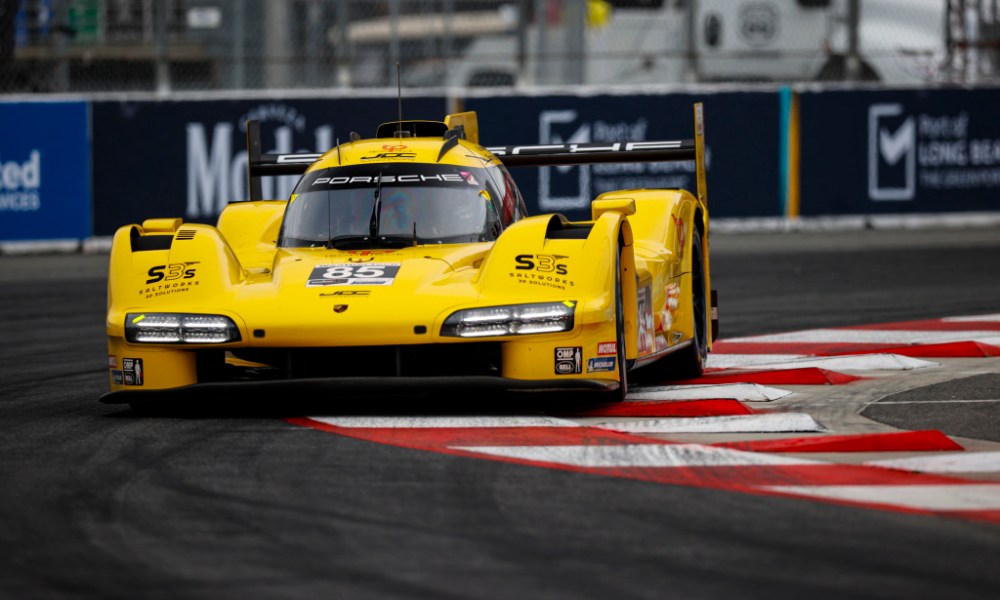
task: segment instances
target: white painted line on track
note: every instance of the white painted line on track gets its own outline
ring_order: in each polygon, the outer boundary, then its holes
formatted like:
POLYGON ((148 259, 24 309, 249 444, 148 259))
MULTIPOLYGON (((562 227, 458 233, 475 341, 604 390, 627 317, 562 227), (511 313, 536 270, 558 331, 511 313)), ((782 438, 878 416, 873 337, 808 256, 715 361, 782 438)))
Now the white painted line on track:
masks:
POLYGON ((929 510, 955 511, 970 510, 993 510, 1000 509, 1000 484, 953 484, 949 485, 864 485, 822 486, 762 486, 764 490, 821 498, 867 503, 874 503, 929 510))
POLYGON ((942 322, 1000 322, 1000 313, 994 313, 994 314, 948 317, 941 319, 942 322))
POLYGON ((802 357, 792 360, 779 362, 768 360, 776 355, 720 354, 722 355, 710 355, 708 366, 717 368, 738 369, 780 370, 813 367, 839 371, 890 370, 908 370, 938 366, 939 363, 893 354, 869 354, 822 357, 802 357))
POLYGON ((936 473, 949 473, 1000 472, 1000 451, 992 451, 990 452, 970 452, 931 456, 919 456, 906 458, 874 460, 865 462, 864 465, 919 472, 936 473))
POLYGON ((794 361, 811 359, 813 356, 798 354, 740 354, 718 353, 710 353, 707 359, 706 368, 714 368, 723 369, 749 367, 756 367, 756 365, 787 363, 791 364, 794 361))
POLYGON ((732 450, 694 444, 624 444, 626 445, 547 446, 452 447, 461 450, 508 458, 521 459, 581 467, 600 468, 623 467, 708 467, 819 464, 814 461, 782 456, 732 450))
POLYGON ((937 331, 933 330, 921 331, 858 329, 815 329, 794 332, 726 339, 727 342, 778 343, 802 343, 889 344, 905 345, 916 344, 932 344, 963 341, 973 341, 983 338, 996 338, 998 334, 997 330, 979 331, 937 331))
POLYGON ((943 398, 939 400, 900 400, 896 401, 884 400, 880 400, 876 403, 879 405, 902 404, 924 404, 955 403, 987 403, 1000 402, 1000 399, 961 399, 943 398))
POLYGON ((806 413, 769 413, 763 414, 710 417, 675 418, 655 418, 636 420, 597 423, 590 426, 627 433, 762 433, 785 432, 809 432, 824 431, 824 428, 806 413))
POLYGON ((579 424, 569 420, 552 417, 538 416, 470 416, 430 417, 414 416, 400 417, 384 416, 313 416, 307 418, 333 426, 348 428, 500 428, 523 427, 578 427, 579 424))
POLYGON ((793 395, 790 391, 758 384, 739 384, 699 385, 688 385, 635 387, 628 393, 626 401, 669 400, 728 399, 762 402, 770 401, 793 395))

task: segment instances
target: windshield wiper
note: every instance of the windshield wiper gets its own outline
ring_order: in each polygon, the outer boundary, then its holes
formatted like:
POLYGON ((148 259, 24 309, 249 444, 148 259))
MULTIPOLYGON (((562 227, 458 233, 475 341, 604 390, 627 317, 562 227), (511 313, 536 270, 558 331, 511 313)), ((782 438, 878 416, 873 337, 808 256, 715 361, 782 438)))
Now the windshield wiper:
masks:
POLYGON ((409 235, 401 234, 393 234, 374 237, 367 235, 343 235, 335 236, 327 241, 325 247, 328 249, 357 249, 380 248, 401 248, 413 246, 417 244, 417 239, 409 235))
POLYGON ((374 238, 378 236, 381 208, 381 190, 382 174, 380 171, 376 184, 374 195, 373 211, 370 218, 369 227, 370 236, 374 238))

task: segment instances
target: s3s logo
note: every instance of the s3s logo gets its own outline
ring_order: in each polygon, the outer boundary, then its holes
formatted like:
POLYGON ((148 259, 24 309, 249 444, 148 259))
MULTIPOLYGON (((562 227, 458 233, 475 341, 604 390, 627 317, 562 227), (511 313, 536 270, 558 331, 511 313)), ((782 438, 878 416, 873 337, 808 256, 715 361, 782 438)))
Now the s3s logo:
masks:
POLYGON ((196 274, 196 268, 191 265, 199 264, 195 262, 174 263, 167 265, 160 265, 151 267, 147 273, 150 278, 146 280, 146 284, 150 284, 165 280, 188 279, 194 278, 196 274))
POLYGON ((564 255, 530 254, 520 254, 515 257, 516 264, 515 269, 522 270, 534 270, 544 273, 556 273, 560 275, 566 275, 568 271, 568 266, 557 261, 568 257, 564 255))

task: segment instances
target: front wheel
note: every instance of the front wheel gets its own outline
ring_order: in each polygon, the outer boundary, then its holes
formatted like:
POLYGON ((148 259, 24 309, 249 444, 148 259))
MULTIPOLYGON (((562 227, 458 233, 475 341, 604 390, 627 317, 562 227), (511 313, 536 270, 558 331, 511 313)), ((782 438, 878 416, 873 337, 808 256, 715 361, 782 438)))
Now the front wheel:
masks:
POLYGON ((694 334, 688 345, 672 353, 648 367, 658 379, 687 379, 699 377, 703 374, 708 352, 708 304, 705 291, 705 273, 703 249, 700 233, 695 229, 692 234, 691 253, 691 303, 694 334))
POLYGON ((627 375, 624 308, 622 298, 621 269, 621 252, 619 252, 616 264, 615 287, 616 340, 616 362, 619 375, 619 388, 608 393, 608 400, 612 402, 619 402, 624 401, 627 394, 627 375))

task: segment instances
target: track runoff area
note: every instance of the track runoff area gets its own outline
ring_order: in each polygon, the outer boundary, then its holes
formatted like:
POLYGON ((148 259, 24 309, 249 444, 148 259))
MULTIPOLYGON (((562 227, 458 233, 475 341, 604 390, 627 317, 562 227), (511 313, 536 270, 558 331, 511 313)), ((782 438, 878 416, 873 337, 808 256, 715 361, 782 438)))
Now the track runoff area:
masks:
POLYGON ((704 377, 670 384, 633 386, 625 403, 504 416, 313 416, 288 419, 291 423, 342 436, 413 449, 604 476, 849 505, 863 509, 946 516, 1000 524, 1000 430, 995 413, 1000 397, 1000 313, 732 338, 717 342, 704 377))

